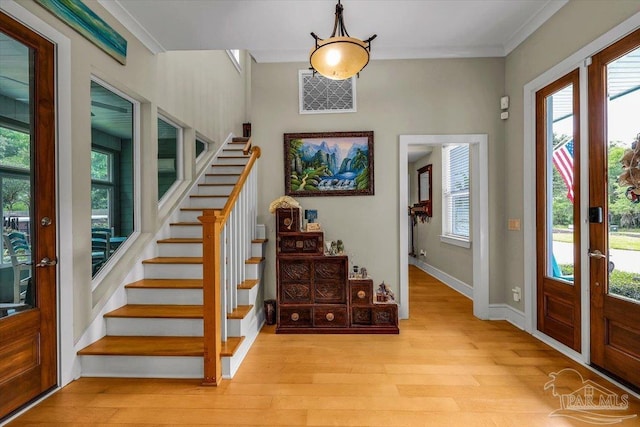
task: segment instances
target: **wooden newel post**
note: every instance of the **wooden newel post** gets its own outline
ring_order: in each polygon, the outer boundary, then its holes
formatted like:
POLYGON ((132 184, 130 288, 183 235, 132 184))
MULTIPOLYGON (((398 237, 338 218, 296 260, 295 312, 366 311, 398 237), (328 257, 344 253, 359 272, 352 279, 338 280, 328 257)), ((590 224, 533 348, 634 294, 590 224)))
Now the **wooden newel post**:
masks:
POLYGON ((220 210, 208 209, 203 211, 203 216, 197 217, 203 225, 203 294, 204 352, 203 356, 204 370, 203 385, 218 385, 222 377, 221 360, 220 356, 222 343, 221 323, 220 284, 220 246, 223 217, 220 210))

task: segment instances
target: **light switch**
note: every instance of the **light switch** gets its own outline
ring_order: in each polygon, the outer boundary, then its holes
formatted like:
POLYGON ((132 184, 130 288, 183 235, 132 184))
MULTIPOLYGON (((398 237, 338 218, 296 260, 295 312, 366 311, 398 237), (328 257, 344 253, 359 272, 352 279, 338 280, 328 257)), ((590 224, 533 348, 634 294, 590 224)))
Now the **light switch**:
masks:
POLYGON ((500 103, 501 109, 508 109, 509 107, 509 97, 507 96, 503 96, 502 98, 501 96, 500 103))
POLYGON ((509 219, 508 222, 508 230, 511 231, 519 231, 521 227, 521 224, 519 219, 509 219))

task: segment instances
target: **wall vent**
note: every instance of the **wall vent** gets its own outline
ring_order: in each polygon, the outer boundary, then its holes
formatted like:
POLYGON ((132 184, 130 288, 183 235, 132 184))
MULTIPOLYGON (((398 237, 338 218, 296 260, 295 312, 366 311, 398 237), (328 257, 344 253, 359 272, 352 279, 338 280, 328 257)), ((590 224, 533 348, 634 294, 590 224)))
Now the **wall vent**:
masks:
POLYGON ((299 110, 300 114, 336 113, 345 113, 356 112, 356 89, 355 76, 345 80, 332 80, 322 76, 309 70, 299 70, 299 110))

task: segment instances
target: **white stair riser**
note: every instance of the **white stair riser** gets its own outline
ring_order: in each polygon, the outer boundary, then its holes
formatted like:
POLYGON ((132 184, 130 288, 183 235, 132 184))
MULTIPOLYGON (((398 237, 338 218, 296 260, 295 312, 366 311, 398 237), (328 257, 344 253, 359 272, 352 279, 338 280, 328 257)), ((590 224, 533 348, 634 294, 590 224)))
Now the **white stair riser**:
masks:
POLYGON ((259 283, 250 289, 238 289, 238 295, 237 293, 238 301, 238 305, 256 305, 256 301, 259 287, 261 283, 259 283))
POLYGON ((251 248, 251 256, 254 257, 263 257, 265 252, 265 250, 264 243, 252 243, 251 248))
POLYGON ((223 378, 228 379, 233 378, 239 367, 258 335, 265 321, 264 310, 259 310, 248 328, 246 335, 240 346, 232 357, 222 357, 222 372, 223 378))
POLYGON ((224 184, 234 184, 238 181, 238 176, 236 175, 229 176, 215 175, 206 175, 204 178, 204 183, 209 184, 213 184, 217 183, 224 184))
POLYGON ((158 255, 161 257, 179 257, 183 256, 188 257, 202 257, 202 243, 158 243, 158 255))
POLYGON ((163 318, 126 318, 106 317, 106 327, 107 335, 114 336, 187 336, 192 337, 203 336, 203 323, 202 319, 177 319, 173 318, 169 319, 163 318))
MULTIPOLYGON (((193 225, 172 225, 170 229, 170 233, 172 238, 202 238, 202 226, 200 225, 197 226, 193 225)), ((186 222, 194 222, 192 221, 183 221, 186 222)))
POLYGON ((81 356, 82 376, 89 377, 123 377, 156 378, 204 378, 203 357, 135 356, 81 356))
POLYGON ((199 305, 203 304, 202 289, 151 289, 127 288, 127 300, 128 304, 171 305, 199 305))
MULTIPOLYGON (((235 154, 233 157, 218 157, 215 161, 214 164, 242 164, 244 165, 248 163, 248 161, 249 157, 247 157, 237 158, 235 154)), ((231 154, 228 154, 228 156, 231 156, 231 154)))
POLYGON ((183 210, 181 209, 179 213, 179 222, 187 222, 191 223, 195 222, 198 223, 200 222, 198 218, 204 214, 201 210, 183 210))
POLYGON ((203 269, 202 264, 144 264, 145 278, 154 279, 202 279, 203 269))
POLYGON ((228 336, 237 337, 246 336, 248 331, 249 326, 255 318, 255 307, 242 319, 227 319, 227 330, 228 336))
POLYGON ((260 264, 245 264, 245 279, 257 279, 259 278, 260 270, 260 264))
POLYGON ((196 208, 219 209, 224 208, 228 198, 226 197, 189 197, 189 207, 196 208))
POLYGON ((230 185, 217 185, 213 186, 201 185, 197 186, 195 194, 202 195, 223 195, 228 196, 232 191, 234 185, 228 184, 230 185))
POLYGON ((226 165, 216 165, 218 166, 213 166, 209 168, 208 173, 217 174, 237 174, 242 173, 245 167, 244 166, 226 165))

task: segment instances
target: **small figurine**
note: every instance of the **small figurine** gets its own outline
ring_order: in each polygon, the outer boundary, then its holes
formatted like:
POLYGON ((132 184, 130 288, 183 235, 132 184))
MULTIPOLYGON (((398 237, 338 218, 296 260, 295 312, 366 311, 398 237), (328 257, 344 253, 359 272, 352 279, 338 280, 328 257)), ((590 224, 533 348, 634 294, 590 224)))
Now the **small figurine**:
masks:
POLYGON ((388 286, 383 281, 379 286, 379 287, 376 292, 376 300, 379 302, 391 302, 395 301, 395 297, 394 294, 388 286))
POLYGON ((344 253, 344 245, 342 240, 337 240, 337 253, 340 254, 344 253))
POLYGON ((365 267, 361 267, 359 271, 360 276, 362 279, 366 279, 368 277, 368 273, 366 268, 365 267))

